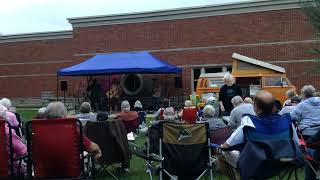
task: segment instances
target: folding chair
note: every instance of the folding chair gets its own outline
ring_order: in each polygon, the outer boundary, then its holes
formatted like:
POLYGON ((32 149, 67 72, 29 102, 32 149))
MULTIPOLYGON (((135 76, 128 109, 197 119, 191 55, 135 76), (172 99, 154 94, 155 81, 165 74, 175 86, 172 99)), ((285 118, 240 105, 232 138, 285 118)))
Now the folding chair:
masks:
POLYGON ((183 111, 182 120, 186 121, 188 125, 189 124, 194 124, 196 122, 197 118, 197 114, 198 110, 195 108, 184 108, 183 111))
POLYGON ((123 167, 128 168, 130 164, 130 160, 131 156, 128 145, 127 136, 126 131, 121 121, 117 120, 109 120, 111 121, 94 122, 88 121, 87 126, 85 132, 88 138, 89 138, 99 145, 102 153, 102 157, 98 159, 98 164, 102 166, 97 173, 97 177, 106 175, 108 172, 113 178, 118 179, 118 177, 108 169, 110 167, 115 169, 113 165, 117 163, 121 163, 123 167))
POLYGON ((141 124, 146 123, 146 115, 147 115, 145 111, 137 111, 137 112, 139 116, 139 125, 143 125, 141 124))
POLYGON ((139 116, 138 118, 130 121, 125 121, 123 120, 122 122, 124 126, 127 133, 127 134, 131 132, 136 132, 136 131, 139 127, 139 116))
POLYGON ((166 176, 168 176, 172 179, 177 179, 176 177, 183 180, 194 179, 198 180, 205 175, 209 173, 211 180, 213 179, 211 155, 210 144, 210 140, 208 128, 208 124, 204 123, 200 124, 181 124, 165 122, 162 125, 161 137, 159 141, 159 157, 161 161, 160 166, 160 171, 159 175, 161 180, 166 176))
MULTIPOLYGON (((293 141, 293 135, 292 124, 290 115, 275 116, 275 119, 262 119, 256 116, 250 116, 250 118, 255 127, 246 126, 243 128, 245 143, 237 146, 226 149, 221 149, 224 151, 229 151, 237 149, 240 151, 240 155, 238 159, 236 168, 240 173, 241 179, 247 180, 248 179, 266 179, 276 176, 283 180, 287 175, 290 180, 294 172, 294 178, 297 180, 297 174, 296 169, 303 165, 302 154, 297 142, 293 141)), ((232 169, 231 164, 227 168, 232 169)), ((235 173, 231 176, 235 177, 235 173)))
MULTIPOLYGON (((27 134, 28 156, 27 171, 27 175, 29 179, 89 179, 89 173, 85 172, 83 136, 82 133, 82 126, 80 121, 76 119, 68 119, 35 120, 33 120, 28 122, 26 126, 27 134), (32 131, 30 132, 31 124, 32 126, 32 131)), ((91 156, 91 162, 89 159, 94 169, 94 162, 91 156)), ((90 178, 94 178, 94 172, 93 170, 91 176, 90 178)), ((89 172, 89 167, 87 167, 87 168, 89 172)))

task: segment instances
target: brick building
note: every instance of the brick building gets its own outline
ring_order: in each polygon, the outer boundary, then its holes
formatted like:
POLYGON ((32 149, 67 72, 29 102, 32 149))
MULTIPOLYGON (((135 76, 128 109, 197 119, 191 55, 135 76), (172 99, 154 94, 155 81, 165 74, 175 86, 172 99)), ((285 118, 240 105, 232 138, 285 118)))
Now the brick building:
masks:
MULTIPOLYGON (((231 55, 235 52, 284 67, 291 82, 299 88, 305 84, 313 84, 319 89, 319 75, 311 75, 306 72, 316 65, 315 56, 309 53, 310 48, 319 47, 319 40, 315 37, 316 31, 309 23, 307 18, 303 13, 296 0, 262 0, 229 4, 140 13, 72 18, 68 19, 73 27, 72 31, 49 32, 0 36, 0 83, 2 87, 0 91, 1 96, 26 98, 33 97, 40 97, 42 91, 50 91, 55 92, 57 87, 57 78, 56 73, 57 69, 78 63, 100 53, 136 51, 148 51, 157 57, 183 68, 183 91, 184 95, 190 94, 193 89, 200 72, 220 72, 231 68, 231 55)), ((80 91, 85 91, 86 77, 72 77, 63 79, 68 79, 69 89, 66 96, 71 96, 80 91)), ((174 75, 168 75, 168 88, 172 95, 177 95, 178 90, 174 88, 174 75)), ((152 75, 146 75, 147 79, 152 75)))

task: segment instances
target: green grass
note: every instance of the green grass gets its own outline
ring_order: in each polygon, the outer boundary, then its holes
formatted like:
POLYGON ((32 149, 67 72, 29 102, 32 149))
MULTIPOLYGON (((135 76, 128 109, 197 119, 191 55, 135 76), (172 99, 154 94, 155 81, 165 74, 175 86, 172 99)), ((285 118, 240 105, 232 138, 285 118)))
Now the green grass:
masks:
MULTIPOLYGON (((127 174, 119 174, 115 173, 119 178, 119 180, 145 180, 150 179, 148 175, 145 171, 145 164, 143 160, 134 155, 133 156, 130 163, 130 172, 127 174)), ((22 117, 25 121, 28 121, 32 119, 32 117, 36 116, 38 110, 34 109, 17 109, 17 111, 22 117)), ((218 172, 214 172, 214 179, 217 180, 227 180, 228 178, 218 172)), ((143 145, 143 143, 147 140, 144 138, 137 138, 135 143, 141 146, 143 145)), ((100 180, 111 180, 115 179, 110 176, 111 177, 100 177, 96 179, 100 180)), ((303 171, 299 169, 298 175, 298 179, 303 179, 303 171)), ((152 119, 149 118, 147 119, 148 125, 152 119)), ((275 180, 279 178, 273 178, 275 180)), ((155 180, 158 178, 154 177, 155 180)))

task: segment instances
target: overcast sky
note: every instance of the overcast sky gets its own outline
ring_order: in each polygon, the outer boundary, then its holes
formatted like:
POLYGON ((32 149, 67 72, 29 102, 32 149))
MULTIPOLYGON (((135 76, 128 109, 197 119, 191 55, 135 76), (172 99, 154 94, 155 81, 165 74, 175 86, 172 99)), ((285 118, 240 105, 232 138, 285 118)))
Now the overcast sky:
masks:
POLYGON ((72 29, 66 18, 88 16, 114 14, 136 12, 176 8, 217 4, 235 2, 244 0, 0 0, 0 34, 4 35, 11 34, 37 32, 47 31, 68 30, 72 29))

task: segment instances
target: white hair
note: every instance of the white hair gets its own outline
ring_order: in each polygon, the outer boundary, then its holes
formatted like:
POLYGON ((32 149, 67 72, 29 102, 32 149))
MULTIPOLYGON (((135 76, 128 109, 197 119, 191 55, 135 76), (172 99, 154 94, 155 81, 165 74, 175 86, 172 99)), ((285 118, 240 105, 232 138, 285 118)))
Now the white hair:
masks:
POLYGON ((164 120, 166 120, 170 121, 171 119, 171 121, 175 120, 175 112, 173 107, 169 107, 165 109, 163 113, 164 120))
POLYGON ((234 79, 232 75, 228 73, 229 74, 224 75, 224 80, 231 81, 235 80, 234 79))
POLYGON ((236 107, 243 103, 244 102, 242 98, 243 97, 237 96, 236 96, 231 99, 231 103, 232 103, 234 107, 236 107))
POLYGON ((142 108, 143 107, 141 102, 138 100, 134 103, 134 107, 137 108, 142 108))
POLYGON ((67 110, 65 106, 62 102, 53 102, 49 103, 46 109, 45 114, 47 119, 63 118, 67 116, 67 110))
POLYGON ((209 97, 206 102, 207 104, 214 103, 216 100, 216 98, 214 97, 209 97))
POLYGON ((12 106, 12 105, 11 101, 7 98, 3 98, 0 100, 0 104, 4 106, 8 109, 12 106))
POLYGON ((186 100, 185 103, 185 105, 183 106, 188 107, 192 107, 193 105, 191 101, 190 100, 186 100))
POLYGON ((306 85, 302 87, 304 88, 301 89, 301 93, 304 97, 309 98, 315 96, 315 94, 316 90, 315 90, 314 86, 310 85, 306 85))
POLYGON ((211 105, 206 105, 203 110, 203 116, 209 118, 216 116, 215 115, 215 110, 213 106, 211 105))
POLYGON ((121 109, 124 111, 130 111, 130 103, 126 100, 124 101, 122 101, 121 105, 121 109))

